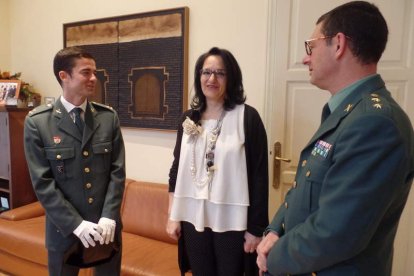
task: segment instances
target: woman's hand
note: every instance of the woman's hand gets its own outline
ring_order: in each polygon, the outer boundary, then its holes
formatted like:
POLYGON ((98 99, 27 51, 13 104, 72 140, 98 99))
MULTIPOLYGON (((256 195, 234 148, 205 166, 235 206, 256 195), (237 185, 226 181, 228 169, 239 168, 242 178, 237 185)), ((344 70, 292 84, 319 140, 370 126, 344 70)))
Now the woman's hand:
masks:
POLYGON ((180 238, 181 234, 181 226, 180 222, 169 220, 171 219, 168 219, 166 229, 167 234, 172 238, 172 239, 177 240, 180 238))
POLYGON ((262 238, 263 237, 257 237, 253 235, 246 231, 244 237, 245 240, 244 245, 244 251, 247 253, 253 253, 256 249, 262 238))

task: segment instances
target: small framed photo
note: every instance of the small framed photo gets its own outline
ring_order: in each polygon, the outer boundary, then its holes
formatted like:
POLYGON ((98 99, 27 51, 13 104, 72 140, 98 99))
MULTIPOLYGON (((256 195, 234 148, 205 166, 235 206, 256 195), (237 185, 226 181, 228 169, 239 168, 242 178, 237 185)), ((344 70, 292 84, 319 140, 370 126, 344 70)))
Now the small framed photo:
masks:
POLYGON ((17 105, 17 100, 19 96, 19 94, 21 82, 20 80, 0 80, 0 105, 17 105))
POLYGON ((53 97, 44 97, 44 101, 45 105, 54 104, 55 100, 55 98, 53 97))
POLYGON ((10 208, 8 198, 6 197, 1 196, 0 199, 0 203, 1 211, 8 210, 10 208))

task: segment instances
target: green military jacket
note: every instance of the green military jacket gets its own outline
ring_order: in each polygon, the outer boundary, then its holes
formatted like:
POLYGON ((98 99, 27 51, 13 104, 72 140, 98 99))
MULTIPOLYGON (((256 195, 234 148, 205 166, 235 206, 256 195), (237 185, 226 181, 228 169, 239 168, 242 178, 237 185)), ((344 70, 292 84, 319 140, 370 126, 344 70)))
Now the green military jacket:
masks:
POLYGON ((407 116, 392 98, 379 75, 356 88, 322 124, 301 153, 294 185, 287 195, 285 201, 279 209, 267 230, 277 232, 280 237, 269 253, 267 261, 269 272, 273 275, 310 275, 314 272, 318 275, 340 276, 361 275, 391 275, 393 244, 399 220, 410 190, 414 172, 414 136, 412 126, 407 116))
POLYGON ((88 102, 85 114, 85 125, 83 137, 58 98, 56 104, 38 107, 30 112, 26 118, 24 129, 25 153, 34 190, 40 202, 46 211, 46 245, 49 250, 56 251, 66 251, 78 238, 72 233, 81 222, 85 220, 97 223, 102 216, 117 221, 116 237, 119 243, 122 225, 120 215, 120 211, 124 188, 125 178, 125 155, 124 144, 117 114, 113 109, 100 104, 88 102))

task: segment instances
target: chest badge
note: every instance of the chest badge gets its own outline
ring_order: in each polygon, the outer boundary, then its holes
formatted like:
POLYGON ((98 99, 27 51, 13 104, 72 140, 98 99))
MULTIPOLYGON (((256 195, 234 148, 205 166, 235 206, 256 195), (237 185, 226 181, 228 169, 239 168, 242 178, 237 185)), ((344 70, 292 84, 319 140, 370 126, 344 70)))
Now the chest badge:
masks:
POLYGON ((315 144, 315 145, 311 153, 314 156, 321 156, 324 158, 326 158, 328 154, 332 147, 332 145, 322 140, 318 140, 315 144))
POLYGON ((55 144, 60 144, 61 142, 61 137, 59 136, 53 136, 53 140, 55 144))

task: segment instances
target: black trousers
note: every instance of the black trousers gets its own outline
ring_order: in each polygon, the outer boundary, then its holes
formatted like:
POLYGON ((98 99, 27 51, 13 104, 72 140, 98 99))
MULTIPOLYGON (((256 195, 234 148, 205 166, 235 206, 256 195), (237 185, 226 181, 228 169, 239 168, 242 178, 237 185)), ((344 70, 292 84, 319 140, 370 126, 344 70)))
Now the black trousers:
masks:
POLYGON ((213 231, 209 228, 205 228, 204 232, 200 232, 196 231, 193 225, 187 222, 182 222, 182 233, 184 240, 184 246, 186 251, 193 275, 196 276, 239 276, 244 275, 244 260, 245 256, 244 251, 244 235, 245 231, 231 231, 219 233, 213 231))

